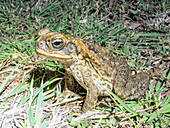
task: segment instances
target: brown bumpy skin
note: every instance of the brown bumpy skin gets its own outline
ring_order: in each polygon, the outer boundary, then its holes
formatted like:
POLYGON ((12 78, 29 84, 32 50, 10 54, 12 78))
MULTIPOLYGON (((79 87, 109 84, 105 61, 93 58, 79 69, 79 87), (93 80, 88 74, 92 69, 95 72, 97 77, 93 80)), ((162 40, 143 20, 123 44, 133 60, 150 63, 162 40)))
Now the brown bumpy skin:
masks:
MULTIPOLYGON (((81 86, 87 90, 86 98, 82 109, 84 112, 88 111, 92 111, 96 105, 97 100, 98 96, 105 96, 109 95, 106 88, 113 90, 121 99, 134 99, 142 97, 145 93, 148 88, 150 82, 150 78, 149 74, 145 72, 141 72, 137 74, 132 75, 131 69, 124 58, 121 58, 115 55, 104 47, 98 45, 91 42, 88 42, 79 38, 69 35, 55 32, 51 32, 51 31, 47 29, 39 30, 39 38, 36 43, 36 52, 39 54, 44 56, 48 58, 52 58, 60 61, 63 66, 66 70, 67 78, 72 78, 76 80, 81 86)), ((66 82, 68 89, 74 89, 74 83, 70 80, 66 82)))

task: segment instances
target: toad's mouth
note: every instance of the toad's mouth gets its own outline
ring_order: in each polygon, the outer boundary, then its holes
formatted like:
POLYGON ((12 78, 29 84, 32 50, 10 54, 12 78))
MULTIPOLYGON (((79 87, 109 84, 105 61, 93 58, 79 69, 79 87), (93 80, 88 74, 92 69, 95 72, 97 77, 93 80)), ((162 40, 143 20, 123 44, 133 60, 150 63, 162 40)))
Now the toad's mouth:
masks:
POLYGON ((45 56, 45 57, 54 59, 58 60, 71 59, 72 59, 72 57, 58 53, 49 53, 45 51, 40 49, 36 49, 36 52, 41 55, 45 56))

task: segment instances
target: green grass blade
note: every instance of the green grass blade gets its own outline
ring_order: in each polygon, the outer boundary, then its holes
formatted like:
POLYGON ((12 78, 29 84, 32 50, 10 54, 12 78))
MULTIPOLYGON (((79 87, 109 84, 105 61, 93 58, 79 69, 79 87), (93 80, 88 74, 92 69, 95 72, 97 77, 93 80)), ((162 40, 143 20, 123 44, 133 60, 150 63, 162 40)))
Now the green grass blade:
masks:
POLYGON ((166 34, 154 33, 139 33, 138 36, 142 36, 143 38, 143 36, 148 37, 157 37, 166 36, 170 36, 170 34, 166 34))
POLYGON ((166 114, 170 113, 170 103, 160 109, 159 113, 163 113, 161 114, 165 113, 163 114, 168 113, 166 114))
POLYGON ((0 94, 1 94, 4 88, 8 81, 11 77, 15 71, 18 67, 16 66, 12 71, 10 74, 0 87, 0 94))
POLYGON ((32 106, 29 107, 28 116, 29 122, 31 126, 34 126, 35 122, 35 119, 32 106))
POLYGON ((29 92, 30 95, 29 104, 28 116, 29 122, 31 126, 34 126, 35 122, 35 114, 33 113, 33 109, 32 105, 33 97, 32 99, 33 95, 33 91, 34 79, 34 75, 31 80, 29 92))
POLYGON ((137 113, 133 110, 128 107, 121 99, 110 90, 108 88, 109 93, 118 101, 123 108, 134 115, 137 115, 137 113))
POLYGON ((36 96, 46 87, 52 83, 58 80, 61 80, 63 78, 58 78, 54 79, 50 81, 46 81, 43 85, 43 86, 36 90, 34 93, 33 99, 35 99, 36 96))
MULTIPOLYGON (((35 115, 35 119, 37 119, 39 114, 42 103, 43 99, 43 89, 39 92, 36 106, 35 115)), ((44 77, 43 76, 41 83, 41 88, 43 85, 43 81, 44 77)))
MULTIPOLYGON (((27 75, 25 79, 11 92, 7 97, 10 97, 16 94, 21 92, 20 89, 25 82, 30 76, 31 75, 27 75)), ((22 91, 23 91, 23 90, 22 89, 22 91)))

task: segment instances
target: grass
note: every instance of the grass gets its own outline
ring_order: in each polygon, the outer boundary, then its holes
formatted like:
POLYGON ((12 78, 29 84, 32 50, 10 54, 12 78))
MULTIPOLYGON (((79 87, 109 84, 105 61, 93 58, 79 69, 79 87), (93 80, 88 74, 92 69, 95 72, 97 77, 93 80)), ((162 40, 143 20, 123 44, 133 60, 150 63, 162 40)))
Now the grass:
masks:
POLYGON ((166 13, 169 8, 169 4, 167 0, 157 1, 151 1, 145 2, 138 0, 138 2, 114 3, 112 7, 108 7, 109 3, 104 1, 54 1, 19 1, 8 0, 0 2, 0 85, 0 127, 29 127, 34 126, 42 128, 49 127, 65 127, 69 126, 82 128, 90 126, 93 127, 116 127, 120 126, 125 127, 168 127, 170 115, 170 95, 160 95, 169 90, 169 80, 170 76, 168 67, 169 51, 169 39, 170 35, 168 26, 166 22, 166 13), (111 99, 104 98, 105 103, 101 103, 95 108, 101 111, 88 114, 81 114, 80 111, 82 100, 78 100, 62 105, 59 97, 54 104, 55 98, 61 93, 63 82, 64 71, 59 62, 52 60, 46 60, 42 59, 38 61, 34 44, 38 37, 37 32, 43 28, 48 28, 52 30, 81 37, 82 38, 96 43, 106 47, 119 56, 127 57, 130 66, 134 69, 143 69, 147 70, 156 69, 160 70, 163 67, 167 68, 164 72, 160 72, 164 75, 154 77, 144 99, 133 101, 121 101, 116 95, 111 92, 111 99), (125 7, 125 13, 119 10, 125 7), (156 10, 158 15, 154 16, 156 10), (145 20, 147 14, 148 20, 145 20), (138 27, 134 27, 137 23, 138 27))

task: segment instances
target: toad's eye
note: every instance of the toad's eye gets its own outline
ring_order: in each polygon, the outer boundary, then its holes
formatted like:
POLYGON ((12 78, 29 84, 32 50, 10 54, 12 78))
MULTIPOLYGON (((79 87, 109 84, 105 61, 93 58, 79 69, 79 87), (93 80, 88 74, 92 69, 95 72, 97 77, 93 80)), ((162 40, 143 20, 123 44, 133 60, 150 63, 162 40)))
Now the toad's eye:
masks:
POLYGON ((58 38, 56 39, 52 39, 52 44, 53 48, 55 48, 57 50, 61 50, 64 46, 64 42, 62 38, 58 38))

